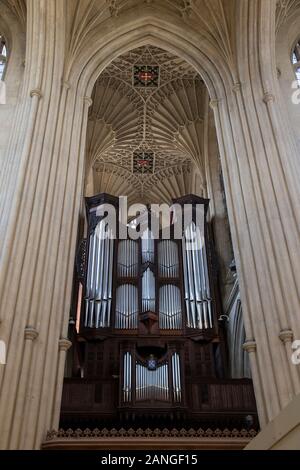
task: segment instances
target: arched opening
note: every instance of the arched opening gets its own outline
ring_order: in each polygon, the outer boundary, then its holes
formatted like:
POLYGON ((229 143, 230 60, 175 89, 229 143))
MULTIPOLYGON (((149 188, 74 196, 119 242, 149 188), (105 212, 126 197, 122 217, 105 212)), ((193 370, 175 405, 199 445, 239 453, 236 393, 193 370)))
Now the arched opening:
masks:
POLYGON ((0 34, 0 80, 3 80, 5 72, 5 70, 7 62, 7 48, 5 36, 0 34))
POLYGON ((74 284, 75 297, 71 320, 71 330, 74 346, 69 358, 62 405, 61 426, 80 426, 79 414, 83 412, 81 398, 85 387, 90 387, 92 413, 87 413, 82 425, 95 426, 127 426, 135 422, 144 427, 148 421, 154 425, 166 426, 184 419, 187 425, 194 423, 215 427, 222 414, 224 427, 246 427, 246 416, 253 415, 252 424, 257 421, 251 381, 240 375, 239 379, 232 378, 228 364, 227 324, 224 320, 231 312, 225 310, 235 279, 229 266, 233 257, 226 203, 214 118, 207 87, 195 68, 184 58, 159 46, 147 36, 141 46, 126 50, 111 60, 97 78, 92 92, 87 127, 84 194, 87 198, 87 219, 80 222, 80 241, 77 263, 78 269, 74 284), (188 201, 198 201, 207 208, 206 197, 212 201, 204 231, 207 247, 190 257, 176 241, 153 242, 153 259, 143 260, 143 244, 119 242, 113 249, 109 243, 95 241, 97 231, 104 230, 101 220, 91 215, 109 201, 118 206, 117 198, 126 196, 129 204, 139 203, 145 206, 182 201, 189 195, 188 201), (233 389, 240 393, 237 406, 221 405, 231 401, 233 389), (75 394, 79 400, 71 406, 66 402, 75 394), (165 353, 156 357, 157 346, 165 353), (248 394, 248 401, 243 398, 245 388, 248 394), (194 376, 193 386, 187 385, 194 376), (232 413, 235 407, 235 420, 232 413))
POLYGON ((292 63, 294 71, 298 84, 299 87, 300 85, 300 39, 298 39, 294 47, 291 58, 292 63))
MULTIPOLYGON (((262 423, 272 419, 290 399, 298 384, 289 365, 287 340, 297 331, 295 274, 298 270, 297 257, 288 254, 297 253, 296 226, 297 189, 291 169, 295 167, 288 151, 292 144, 283 135, 280 112, 272 87, 276 82, 268 52, 272 50, 267 44, 273 33, 273 10, 276 2, 257 2, 257 8, 248 8, 248 2, 234 2, 233 15, 214 15, 214 3, 205 2, 206 10, 184 22, 181 17, 156 10, 158 4, 178 5, 189 2, 141 2, 126 0, 121 5, 143 3, 143 11, 139 8, 113 18, 95 10, 106 2, 91 2, 92 8, 84 15, 84 2, 69 13, 73 18, 70 34, 65 34, 66 23, 61 13, 65 2, 52 2, 52 9, 40 9, 43 20, 37 22, 35 31, 55 40, 55 47, 47 47, 47 41, 37 44, 34 35, 28 35, 32 67, 27 67, 23 90, 27 105, 20 103, 20 120, 26 145, 13 135, 6 173, 18 174, 17 191, 10 175, 5 174, 8 202, 3 227, 7 249, 3 263, 6 275, 2 307, 5 319, 5 333, 16 347, 10 354, 18 353, 13 367, 8 365, 2 392, 4 397, 14 396, 15 401, 26 417, 19 433, 23 414, 2 406, 3 421, 8 423, 4 438, 8 443, 10 428, 16 430, 15 442, 23 440, 30 445, 39 445, 42 433, 51 428, 57 428, 65 354, 68 344, 66 340, 78 214, 81 203, 88 111, 94 86, 100 75, 111 62, 127 52, 146 45, 155 46, 186 60, 201 76, 209 91, 210 105, 214 110, 229 216, 232 222, 232 236, 240 278, 247 339, 245 346, 249 352, 262 423), (32 347, 32 362, 29 355, 22 355, 22 344, 17 342, 27 324, 39 327, 39 339, 32 347), (24 391, 36 390, 32 400, 23 403, 24 391), (29 244, 31 233, 38 234, 39 243, 29 244), (213 15, 212 29, 204 26, 209 14, 213 15), (63 50, 67 54, 56 61, 55 52, 63 50), (21 262, 11 265, 10 261, 12 253, 21 262), (14 292, 16 278, 22 288, 14 292), (33 363, 42 374, 33 374, 33 363), (230 48, 238 39, 238 51, 230 48), (29 293, 37 293, 31 305, 29 293), (46 410, 44 396, 51 398, 46 410), (25 429, 29 421, 32 425, 26 434, 25 429), (18 379, 19 370, 25 371, 18 379)), ((30 2, 29 16, 33 23, 41 17, 36 14, 36 2, 30 2)), ((149 163, 154 155, 142 148, 141 161, 149 163)), ((193 184, 197 189, 202 185, 200 172, 193 176, 193 184)), ((175 319, 164 305, 163 311, 169 322, 175 319)), ((87 175, 86 179, 94 195, 93 180, 87 175)), ((288 44, 288 70, 292 71, 288 44)), ((218 201, 211 201, 210 208, 219 207, 218 201)), ((217 186, 217 172, 213 172, 213 181, 217 186)), ((171 266, 167 263, 162 266, 168 272, 171 266)), ((145 296, 144 301, 153 301, 152 296, 145 296)), ((215 358, 223 356, 215 350, 215 358)), ((230 2, 218 2, 218 7, 230 2)), ((92 392, 87 383, 87 395, 92 392)), ((165 289, 168 296, 172 289, 165 289)))

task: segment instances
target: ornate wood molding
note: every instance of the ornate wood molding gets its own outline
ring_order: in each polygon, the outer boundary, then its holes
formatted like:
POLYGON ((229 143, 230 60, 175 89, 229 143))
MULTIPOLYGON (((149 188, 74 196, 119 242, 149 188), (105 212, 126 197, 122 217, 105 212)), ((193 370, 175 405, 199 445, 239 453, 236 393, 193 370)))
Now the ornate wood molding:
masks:
POLYGON ((86 429, 49 431, 43 444, 42 449, 103 449, 107 450, 118 449, 158 449, 188 449, 192 450, 203 449, 218 449, 222 450, 229 449, 242 450, 258 433, 254 430, 239 430, 235 429, 231 430, 226 429, 222 430, 218 429, 214 430, 192 429, 141 429, 109 429, 105 428, 101 430, 97 429, 92 430, 86 429))

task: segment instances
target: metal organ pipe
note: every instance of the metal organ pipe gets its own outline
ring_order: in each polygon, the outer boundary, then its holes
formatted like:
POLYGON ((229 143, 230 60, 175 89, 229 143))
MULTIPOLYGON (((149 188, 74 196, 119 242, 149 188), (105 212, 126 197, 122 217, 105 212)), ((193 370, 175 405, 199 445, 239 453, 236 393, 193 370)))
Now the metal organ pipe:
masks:
POLYGON ((169 240, 164 240, 159 243, 158 248, 158 252, 159 274, 161 277, 170 278, 179 277, 179 262, 178 247, 175 241, 169 240))
POLYGON ((153 273, 149 267, 144 273, 142 279, 142 311, 143 313, 149 311, 155 312, 155 277, 153 273))
POLYGON ((123 367, 123 401, 126 402, 130 402, 132 398, 132 358, 131 353, 127 352, 124 354, 123 367))
POLYGON ((112 233, 103 219, 98 224, 90 236, 89 248, 88 269, 86 285, 85 310, 84 326, 90 328, 104 328, 110 326, 112 293, 113 257, 114 242, 112 238, 112 233))
POLYGON ((161 329, 178 329, 182 328, 182 316, 181 301, 180 290, 177 286, 173 285, 165 285, 160 288, 159 295, 159 325, 161 329))
POLYGON ((138 274, 138 243, 133 240, 123 240, 119 242, 118 249, 118 275, 121 277, 136 277, 138 274))
POLYGON ((185 238, 182 243, 183 253, 184 282, 185 288, 185 300, 187 315, 187 324, 188 328, 207 329, 213 327, 211 299, 210 292, 208 270, 204 235, 199 228, 193 221, 186 229, 185 234, 185 238))
POLYGON ((172 364, 173 394, 173 398, 174 402, 181 402, 182 398, 181 380, 180 365, 180 358, 178 353, 174 353, 171 360, 172 364))
MULTIPOLYGON (((161 364, 154 370, 149 370, 147 366, 137 361, 135 368, 135 385, 136 391, 135 395, 136 401, 149 401, 153 400, 164 401, 170 401, 169 371, 168 362, 161 364)), ((180 368, 180 358, 178 353, 174 353, 171 357, 172 383, 173 397, 173 401, 177 403, 182 401, 181 373, 180 368)), ((123 379, 123 401, 128 402, 132 400, 132 355, 128 352, 124 354, 123 379)))
POLYGON ((138 291, 137 287, 130 284, 125 284, 117 287, 116 298, 116 307, 115 324, 115 328, 120 329, 136 329, 138 325, 138 291))
POLYGON ((143 264, 148 263, 154 263, 154 240, 152 232, 148 229, 143 233, 143 235, 141 239, 142 251, 142 262, 143 264))
POLYGON ((136 365, 136 401, 155 400, 164 401, 170 400, 169 393, 168 362, 158 366, 156 370, 150 370, 145 366, 137 362, 136 365))

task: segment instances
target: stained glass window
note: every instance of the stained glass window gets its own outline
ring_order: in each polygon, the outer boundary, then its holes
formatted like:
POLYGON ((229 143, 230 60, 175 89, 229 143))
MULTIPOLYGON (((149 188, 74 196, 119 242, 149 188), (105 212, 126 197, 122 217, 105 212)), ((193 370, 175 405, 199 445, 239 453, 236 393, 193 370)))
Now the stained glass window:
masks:
POLYGON ((133 68, 133 81, 134 87, 144 87, 142 88, 150 87, 154 88, 159 86, 159 66, 141 65, 135 65, 133 68))
POLYGON ((299 88, 300 86, 300 39, 299 39, 294 48, 292 56, 292 61, 298 84, 299 88))
POLYGON ((0 80, 3 79, 4 75, 5 68, 7 61, 7 53, 6 42, 4 36, 0 34, 0 80))

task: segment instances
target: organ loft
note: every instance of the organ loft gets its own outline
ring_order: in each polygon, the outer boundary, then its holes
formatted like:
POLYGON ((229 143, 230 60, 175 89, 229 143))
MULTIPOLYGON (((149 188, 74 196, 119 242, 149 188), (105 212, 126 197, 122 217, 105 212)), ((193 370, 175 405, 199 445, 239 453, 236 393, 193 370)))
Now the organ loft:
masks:
POLYGON ((243 427, 258 425, 251 379, 229 379, 224 325, 222 321, 214 262, 214 249, 207 219, 209 200, 190 195, 174 200, 167 219, 149 208, 128 222, 127 226, 116 227, 107 221, 107 204, 114 208, 119 221, 119 199, 106 194, 86 198, 87 238, 80 240, 77 259, 77 278, 75 283, 77 295, 77 316, 73 329, 73 354, 72 377, 66 378, 64 385, 61 421, 63 427, 142 426, 160 427, 194 425, 206 427, 243 427), (140 236, 130 238, 131 229, 140 236), (125 227, 126 238, 119 238, 125 227))

